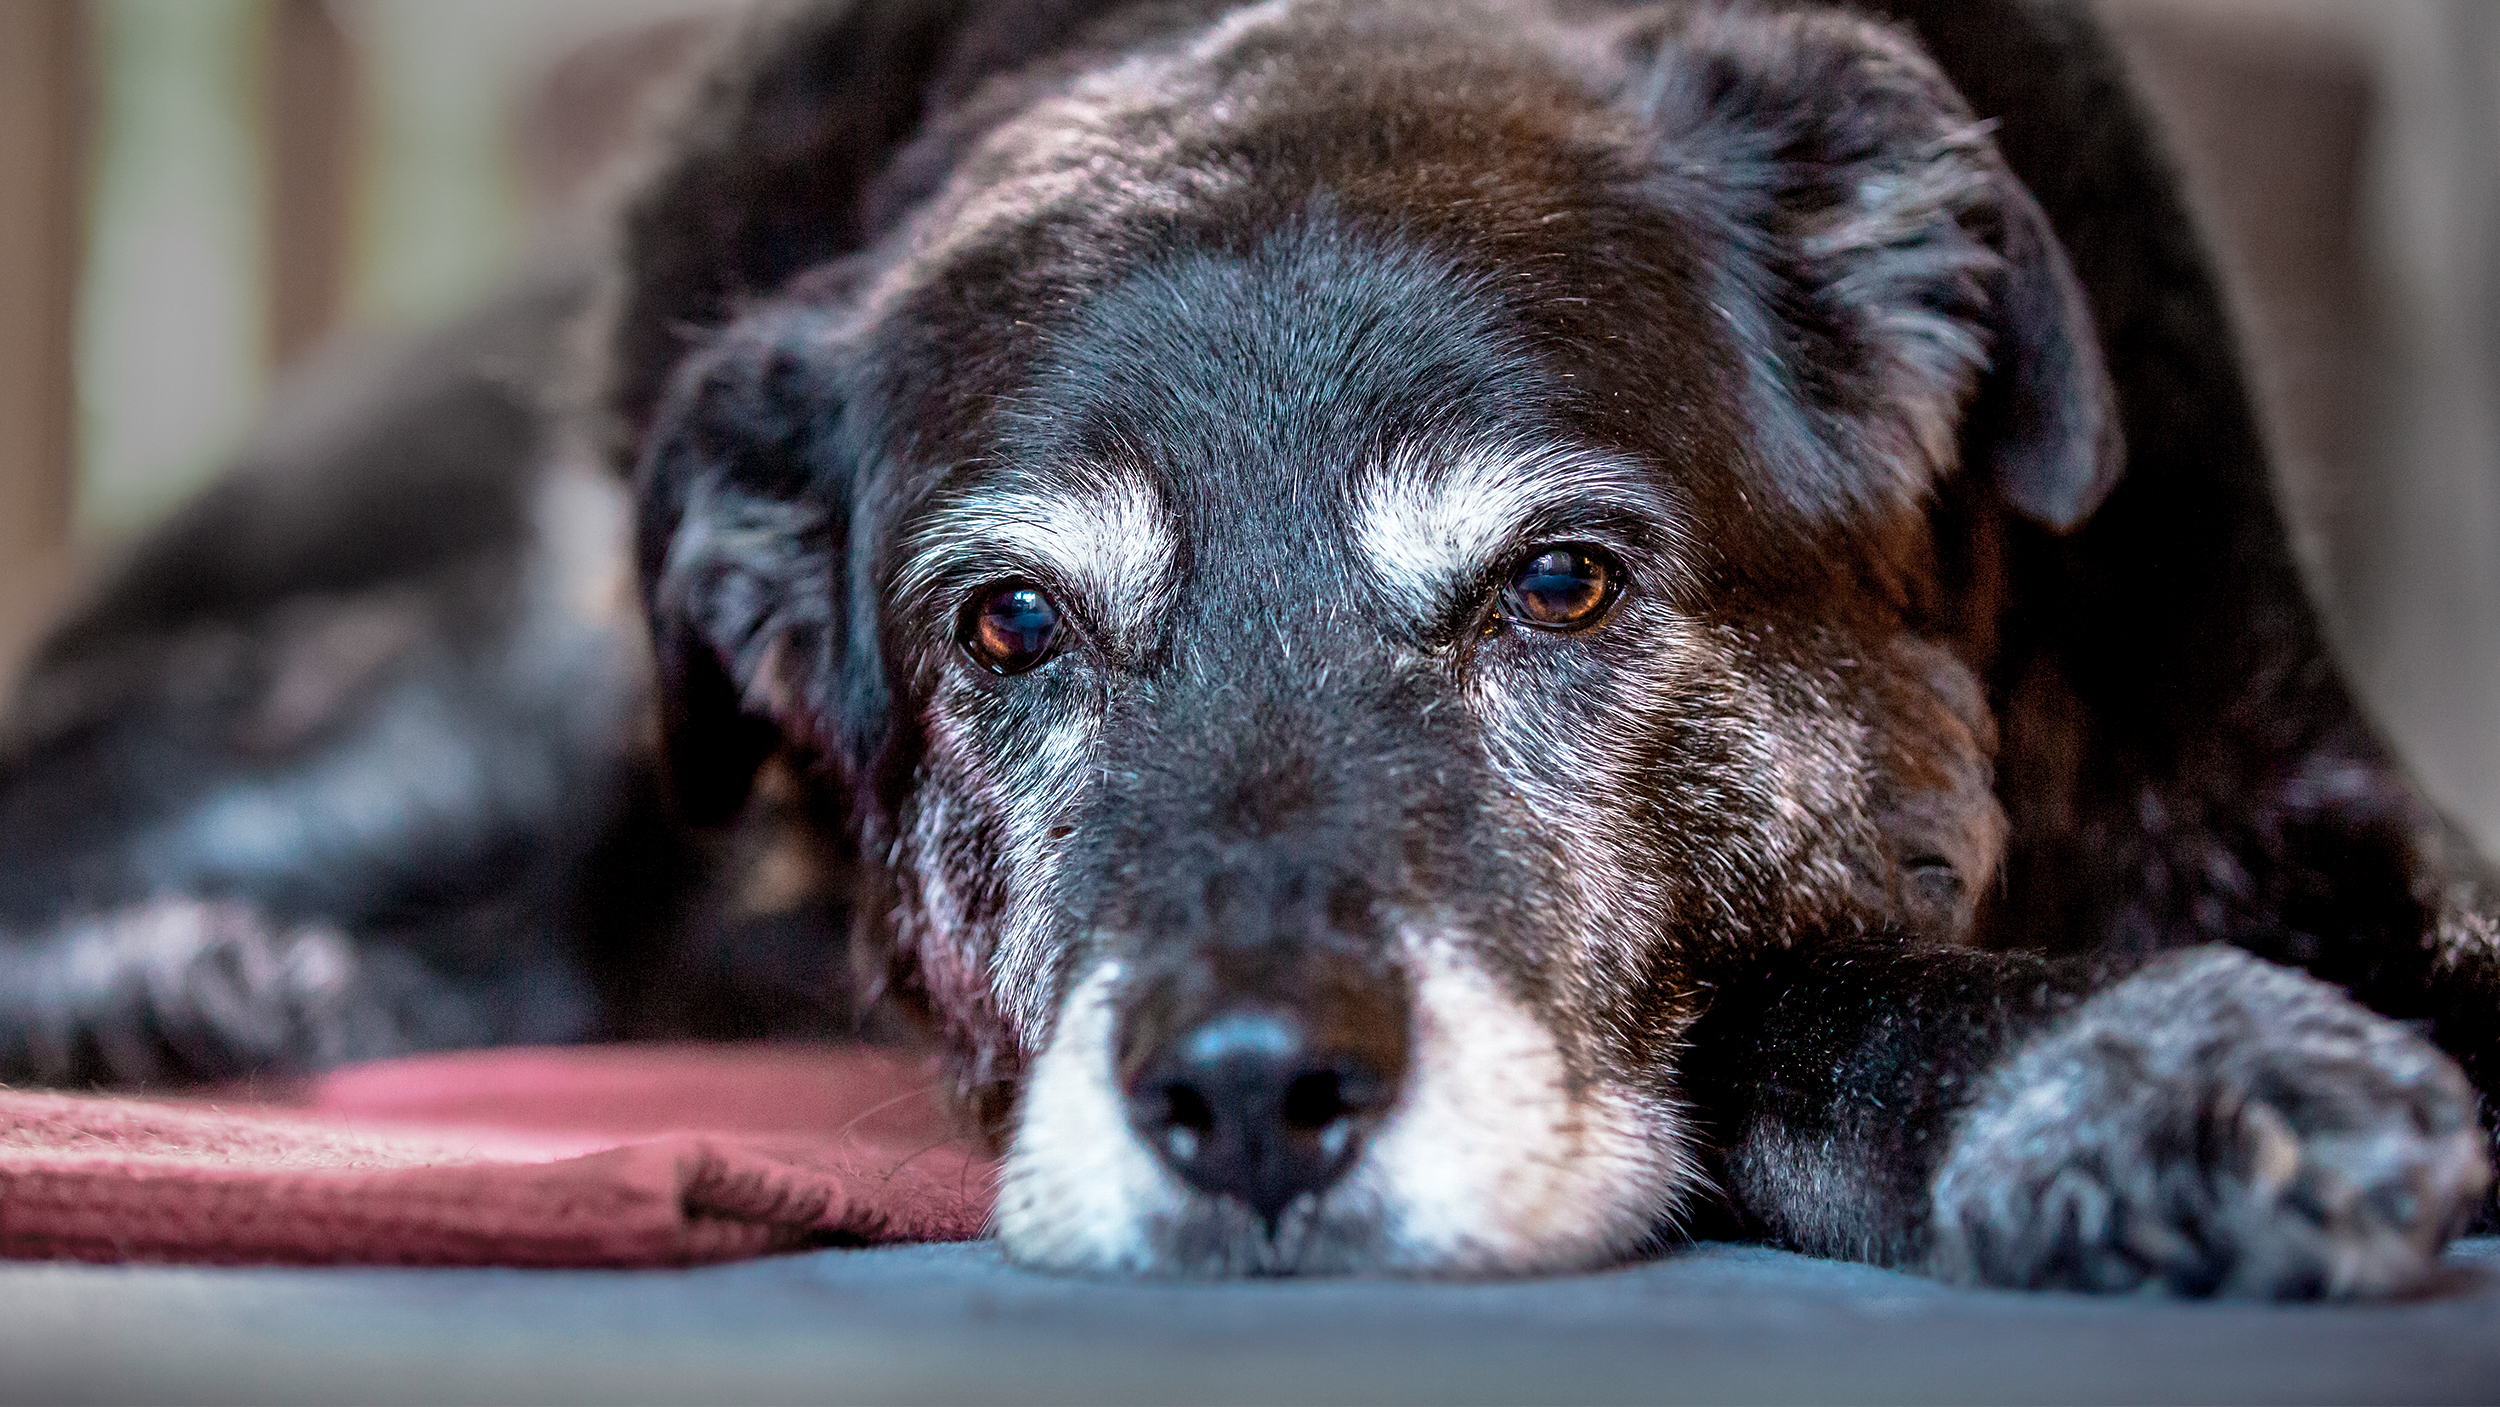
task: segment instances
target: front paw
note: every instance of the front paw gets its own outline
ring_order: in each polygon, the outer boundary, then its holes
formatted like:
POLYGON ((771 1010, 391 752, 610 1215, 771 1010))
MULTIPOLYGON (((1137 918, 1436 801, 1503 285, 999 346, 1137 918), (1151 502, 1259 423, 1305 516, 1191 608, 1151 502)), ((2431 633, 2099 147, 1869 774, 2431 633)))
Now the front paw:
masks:
POLYGON ((481 1043, 488 1033, 470 1000, 404 953, 378 945, 360 945, 319 924, 281 925, 244 902, 165 898, 64 922, 34 941, 0 939, 0 1083, 174 1085, 265 1073, 298 1073, 403 1051, 481 1043))
POLYGON ((2363 1009, 2329 986, 2232 950, 2204 949, 2164 959, 2093 997, 1990 1075, 1960 1124, 1934 1184, 1932 1268, 1945 1278, 2013 1287, 2114 1291, 2153 1287, 2180 1294, 2263 1298, 2374 1297, 2419 1287, 2477 1208, 2491 1174, 2473 1092, 2455 1063, 2403 1026, 2363 1009))

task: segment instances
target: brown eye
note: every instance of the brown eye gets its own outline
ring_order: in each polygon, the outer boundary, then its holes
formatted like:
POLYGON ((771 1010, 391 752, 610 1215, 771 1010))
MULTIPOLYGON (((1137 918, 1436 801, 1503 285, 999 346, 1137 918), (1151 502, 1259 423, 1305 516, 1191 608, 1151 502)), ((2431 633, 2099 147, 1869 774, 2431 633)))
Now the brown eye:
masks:
POLYGON ((1539 548, 1513 566, 1501 597, 1501 613, 1507 618, 1538 629, 1569 630, 1593 623, 1621 585, 1622 573, 1610 558, 1592 549, 1573 547, 1539 548))
POLYGON ((1010 583, 989 589, 968 606, 960 633, 964 649, 975 659, 998 674, 1020 674, 1041 664, 1049 655, 1059 633, 1060 612, 1047 595, 1029 583, 1010 583))

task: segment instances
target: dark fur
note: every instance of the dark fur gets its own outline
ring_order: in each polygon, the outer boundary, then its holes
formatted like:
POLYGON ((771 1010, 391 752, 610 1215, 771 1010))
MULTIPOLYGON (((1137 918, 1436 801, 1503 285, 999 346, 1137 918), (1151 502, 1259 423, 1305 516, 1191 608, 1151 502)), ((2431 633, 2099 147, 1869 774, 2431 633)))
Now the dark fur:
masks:
MULTIPOLYGON (((938 1032, 998 1116, 1088 963, 1121 963, 1122 1071, 1150 1063, 1167 1030, 1251 991, 1355 1038, 1408 1019, 1401 934, 1428 911, 1459 914, 1474 962, 1559 1039, 1573 1077, 1686 1111, 1720 1198, 1695 1212, 1790 1245, 1996 1283, 2282 1295, 2385 1292, 2413 1285, 2488 1180, 2472 1094, 2500 1082, 2500 953, 2490 883, 2355 711, 2294 570, 2213 280, 2164 162, 2104 40, 2062 7, 1894 5, 1898 29, 1832 14, 1333 11, 1039 129, 1027 120, 1122 54, 1169 55, 1220 5, 825 6, 754 27, 714 71, 624 219, 602 306, 608 452, 634 474, 658 737, 636 733, 640 671, 614 621, 568 626, 589 664, 551 686, 526 670, 529 466, 562 456, 507 381, 465 373, 410 413, 493 441, 415 451, 406 474, 351 437, 312 456, 339 474, 485 508, 392 559, 319 547, 342 507, 247 580, 237 539, 271 476, 245 474, 166 535, 39 659, 0 784, 0 915, 26 932, 0 981, 0 1049, 21 1076, 146 1079, 432 1043, 764 1024, 807 1015, 754 957, 840 949, 831 916, 848 900, 860 962, 938 1032), (1333 492, 1365 456, 1491 437, 1590 445, 1651 467, 1637 494, 1563 509, 1534 533, 1614 549, 1635 582, 1609 623, 1566 644, 1484 630, 1485 583, 1404 616, 1358 590, 1333 492), (992 564, 909 569, 948 504, 1112 459, 1151 479, 1194 557, 1149 630, 1089 620, 1084 658, 1011 682, 966 674, 949 623, 992 564), (404 697, 454 701, 423 716, 540 789, 509 801, 488 784, 255 867, 141 841, 238 789, 295 805, 294 772, 379 749, 404 697), (1018 207, 941 258, 909 236, 958 192, 1017 179, 999 134, 1091 142, 1088 200, 1018 207), (1097 697, 1102 768, 1046 817, 1002 780, 1007 759, 1097 697), (1624 736, 1598 768, 1565 748, 1499 766, 1459 697, 1484 678, 1550 709, 1550 736, 1624 736), (1550 845, 1518 793, 1594 782, 1589 842, 1550 845), (1711 663, 1626 718, 1607 692, 1697 638, 1711 663), (838 879, 739 906, 758 847, 838 879), (1639 912, 1576 913, 1557 895, 1599 868, 1638 884, 1639 912), (1007 861, 1040 855, 1053 896, 1039 927, 1007 861), (309 722, 272 723, 292 661, 311 671, 309 722), (1212 103, 1256 88, 1262 63, 1293 73, 1290 99, 1212 103), (1787 763, 1757 756, 1765 720, 1796 728, 1787 763), (583 680, 635 707, 579 712, 583 680)), ((1315 1203, 1290 1250, 1211 1199, 1142 1234, 1148 1269, 1354 1268, 1394 1262, 1388 1221, 1315 1203)))

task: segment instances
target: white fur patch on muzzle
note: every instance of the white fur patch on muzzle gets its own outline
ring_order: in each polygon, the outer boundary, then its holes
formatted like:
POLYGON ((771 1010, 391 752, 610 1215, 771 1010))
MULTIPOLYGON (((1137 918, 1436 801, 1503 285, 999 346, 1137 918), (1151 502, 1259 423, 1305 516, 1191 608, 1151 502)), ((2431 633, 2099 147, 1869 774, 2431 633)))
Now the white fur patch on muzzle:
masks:
POLYGON ((1404 959, 1414 992, 1413 1063, 1394 1109, 1347 1174, 1280 1227, 1272 1244, 1255 1219, 1187 1186, 1132 1132, 1117 1069, 1122 964, 1105 960, 1074 984, 1028 1074, 996 1212, 996 1229, 1011 1257, 1034 1268, 1083 1273, 1188 1274, 1214 1270, 1384 1272, 1426 1275, 1516 1274, 1585 1268, 1618 1259, 1651 1241, 1699 1179, 1682 1114, 1667 1101, 1644 1097, 1572 1065, 1560 1040, 1456 942, 1410 937, 1404 959), (1245 1242, 1210 1260, 1205 1248, 1228 1237, 1245 1242))

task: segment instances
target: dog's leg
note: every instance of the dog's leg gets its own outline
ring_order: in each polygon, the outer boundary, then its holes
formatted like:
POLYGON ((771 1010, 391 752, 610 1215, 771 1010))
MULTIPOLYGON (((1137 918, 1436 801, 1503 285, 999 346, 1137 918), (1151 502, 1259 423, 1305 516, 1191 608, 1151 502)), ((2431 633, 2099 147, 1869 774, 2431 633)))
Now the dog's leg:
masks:
POLYGON ((2279 1298, 2389 1294, 2420 1283, 2483 1197, 2490 1171, 2471 1089, 2454 1064, 2409 1028, 2369 1012, 2326 984, 2225 948, 2189 949, 2111 981, 2083 968, 1967 949, 1880 949, 1870 944, 1802 954, 1762 977, 1727 987, 1692 1038, 1692 1090, 1721 1136, 1726 1180, 1740 1212, 1764 1234, 1802 1249, 1924 1269, 1949 1278, 2008 1286, 2112 1291, 2155 1285, 2177 1293, 2279 1298))
POLYGON ((402 1051, 478 1043, 488 1032, 478 1005, 399 950, 379 944, 354 944, 325 926, 275 926, 249 904, 168 899, 65 923, 41 937, 0 939, 0 1083, 166 1085, 260 1073, 294 1073, 402 1051))

